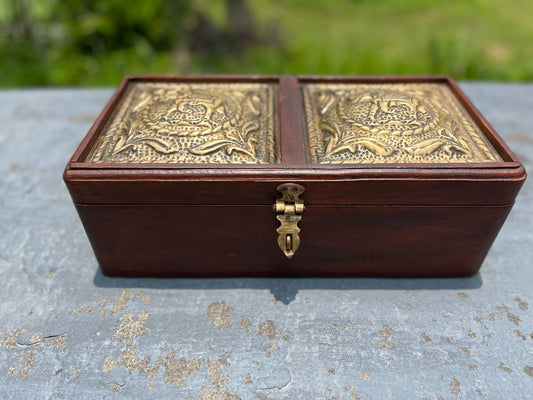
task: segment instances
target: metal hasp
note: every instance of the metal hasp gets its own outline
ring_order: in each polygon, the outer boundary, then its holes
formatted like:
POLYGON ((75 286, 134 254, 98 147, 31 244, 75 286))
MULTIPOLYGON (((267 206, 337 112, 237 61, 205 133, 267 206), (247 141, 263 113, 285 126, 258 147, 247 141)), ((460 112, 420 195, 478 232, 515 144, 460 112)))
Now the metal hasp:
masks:
POLYGON ((276 200, 275 207, 276 217, 282 223, 277 229, 278 235, 278 245, 285 255, 290 259, 294 255, 300 244, 300 239, 299 235, 300 229, 297 224, 301 220, 304 207, 303 200, 298 197, 306 190, 303 186, 292 183, 285 183, 276 188, 281 193, 282 197, 276 200))

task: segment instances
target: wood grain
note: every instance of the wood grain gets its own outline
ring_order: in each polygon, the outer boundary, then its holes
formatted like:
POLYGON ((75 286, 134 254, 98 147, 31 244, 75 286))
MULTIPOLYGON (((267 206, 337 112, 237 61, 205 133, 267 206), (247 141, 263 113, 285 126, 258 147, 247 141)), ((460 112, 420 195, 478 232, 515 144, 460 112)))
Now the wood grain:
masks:
POLYGON ((465 207, 355 206, 307 207, 300 223, 302 244, 292 259, 287 259, 277 246, 276 228, 278 224, 272 209, 266 206, 76 206, 104 274, 119 276, 186 276, 190 277, 269 276, 410 276, 423 277, 472 275, 476 273, 511 207, 465 207))

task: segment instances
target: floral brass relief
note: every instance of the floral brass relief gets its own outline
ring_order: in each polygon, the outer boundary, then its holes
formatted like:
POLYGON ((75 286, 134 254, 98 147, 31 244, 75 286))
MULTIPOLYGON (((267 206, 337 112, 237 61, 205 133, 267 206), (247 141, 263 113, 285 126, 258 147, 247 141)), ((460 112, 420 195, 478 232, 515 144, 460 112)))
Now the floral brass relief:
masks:
POLYGON ((409 84, 305 84, 303 88, 309 147, 313 163, 449 163, 501 161, 501 158, 446 85, 417 83, 409 84))
POLYGON ((126 163, 272 163, 276 162, 275 142, 277 113, 275 100, 277 92, 274 85, 261 83, 170 83, 136 83, 129 87, 115 113, 102 133, 88 158, 89 162, 126 163))

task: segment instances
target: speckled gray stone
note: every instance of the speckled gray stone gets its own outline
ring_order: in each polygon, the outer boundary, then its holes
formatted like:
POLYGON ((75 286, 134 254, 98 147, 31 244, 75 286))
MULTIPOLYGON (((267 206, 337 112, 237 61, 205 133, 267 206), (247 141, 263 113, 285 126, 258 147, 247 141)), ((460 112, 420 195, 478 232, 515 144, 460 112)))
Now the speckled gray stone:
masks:
MULTIPOLYGON (((111 89, 0 90, 0 268, 2 279, 0 318, 0 399, 147 399, 431 399, 533 399, 533 250, 532 179, 526 182, 508 219, 477 276, 464 279, 123 279, 102 276, 61 177, 65 164, 112 93, 111 89)), ((528 168, 533 160, 533 84, 462 83, 462 87, 528 168)))

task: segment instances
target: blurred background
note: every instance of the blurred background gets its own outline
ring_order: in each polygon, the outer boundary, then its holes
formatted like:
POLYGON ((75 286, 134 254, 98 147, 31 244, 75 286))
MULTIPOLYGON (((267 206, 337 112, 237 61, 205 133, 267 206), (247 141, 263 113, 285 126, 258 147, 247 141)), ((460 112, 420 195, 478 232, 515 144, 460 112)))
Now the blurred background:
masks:
POLYGON ((0 87, 51 85, 117 85, 125 75, 145 73, 188 74, 222 73, 303 74, 446 74, 458 79, 513 81, 533 80, 533 1, 525 0, 298 0, 0 0, 0 87))

